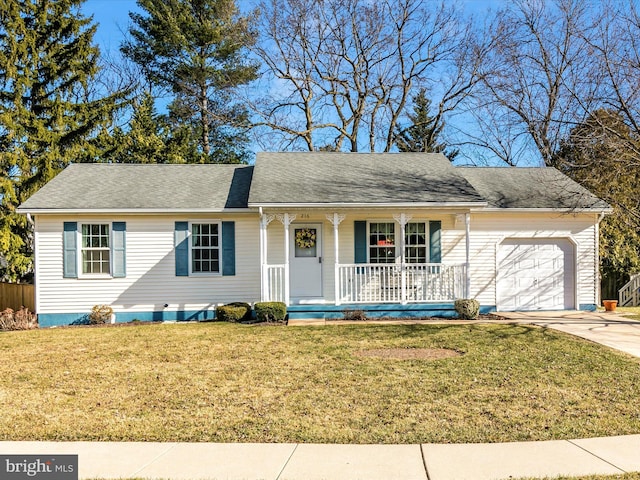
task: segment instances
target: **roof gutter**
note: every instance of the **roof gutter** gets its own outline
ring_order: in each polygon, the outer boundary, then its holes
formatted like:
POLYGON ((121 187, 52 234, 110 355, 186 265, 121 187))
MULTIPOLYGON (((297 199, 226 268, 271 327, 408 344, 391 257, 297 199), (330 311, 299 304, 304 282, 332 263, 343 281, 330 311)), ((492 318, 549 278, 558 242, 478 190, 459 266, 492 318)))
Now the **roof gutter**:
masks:
POLYGON ((486 208, 474 209, 470 210, 474 213, 491 213, 502 212, 525 213, 547 212, 556 213, 600 213, 604 215, 612 213, 613 209, 610 207, 605 207, 597 208, 593 207, 581 208, 577 207, 565 208, 530 208, 488 207, 486 208))
POLYGON ((249 203, 249 207, 268 208, 277 208, 281 209, 286 208, 453 208, 451 207, 462 208, 486 207, 488 202, 441 202, 419 203, 414 202, 394 203, 346 203, 336 202, 334 203, 249 203))
POLYGON ((121 209, 67 209, 45 208, 25 208, 19 207, 16 211, 19 213, 29 215, 40 215, 44 214, 53 215, 62 215, 71 214, 75 215, 90 214, 116 214, 139 215, 183 214, 215 214, 228 213, 243 214, 255 213, 259 210, 255 208, 235 208, 213 209, 160 209, 156 208, 152 209, 145 208, 135 209, 137 208, 121 209))

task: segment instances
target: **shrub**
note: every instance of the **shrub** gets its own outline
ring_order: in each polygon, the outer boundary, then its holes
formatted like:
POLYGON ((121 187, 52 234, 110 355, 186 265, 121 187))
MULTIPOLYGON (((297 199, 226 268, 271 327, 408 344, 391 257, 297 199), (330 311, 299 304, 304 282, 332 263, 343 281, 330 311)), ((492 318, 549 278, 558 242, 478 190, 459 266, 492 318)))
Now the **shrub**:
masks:
POLYGON ((109 323, 111 322, 111 318, 113 314, 113 310, 110 306, 106 305, 95 305, 89 315, 89 324, 93 325, 109 323))
POLYGON ((263 322, 282 322, 285 320, 287 311, 286 306, 283 302, 259 302, 255 304, 255 309, 257 320, 263 322))
POLYGON ((251 320, 251 305, 244 302, 235 302, 228 304, 216 307, 216 319, 220 321, 235 322, 251 320))
POLYGON ((455 301, 454 306, 459 318, 468 320, 477 319, 479 314, 480 305, 478 301, 474 299, 461 299, 455 301))
POLYGON ((343 309, 344 320, 355 321, 363 321, 367 320, 367 316, 363 310, 351 310, 345 309, 344 311, 343 309))
POLYGON ((3 331, 25 330, 37 328, 38 325, 36 315, 31 312, 25 307, 21 307, 17 312, 9 308, 6 309, 0 313, 0 331, 5 330, 3 331))

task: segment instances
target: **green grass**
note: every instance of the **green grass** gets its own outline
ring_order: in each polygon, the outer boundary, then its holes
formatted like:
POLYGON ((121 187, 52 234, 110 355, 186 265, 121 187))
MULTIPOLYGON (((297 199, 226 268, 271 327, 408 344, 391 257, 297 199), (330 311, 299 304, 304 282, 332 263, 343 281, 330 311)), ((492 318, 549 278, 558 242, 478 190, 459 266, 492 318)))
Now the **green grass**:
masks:
POLYGON ((117 328, 76 328, 0 333, 0 440, 68 440, 363 443, 489 442, 560 439, 640 433, 640 404, 637 400, 640 371, 639 360, 579 339, 539 327, 516 325, 368 325, 313 327, 268 327, 207 323, 203 324, 148 325, 117 328), (388 347, 411 348, 450 348, 466 353, 461 357, 433 361, 365 358, 355 355, 359 350, 388 347))
POLYGON ((640 320, 640 307, 617 307, 616 309, 616 313, 620 313, 625 314, 626 317, 630 319, 636 320, 640 320))

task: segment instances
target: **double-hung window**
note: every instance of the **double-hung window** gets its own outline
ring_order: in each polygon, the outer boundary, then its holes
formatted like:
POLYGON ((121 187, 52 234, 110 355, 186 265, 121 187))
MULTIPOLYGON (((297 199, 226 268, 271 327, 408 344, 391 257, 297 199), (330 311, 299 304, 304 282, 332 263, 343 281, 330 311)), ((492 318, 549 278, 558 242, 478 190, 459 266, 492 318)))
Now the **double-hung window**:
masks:
POLYGON ((219 223, 191 223, 191 273, 220 273, 220 264, 221 254, 220 250, 221 238, 221 231, 219 223))
POLYGON ((93 224, 82 224, 81 229, 81 252, 82 274, 91 275, 111 275, 111 269, 110 224, 91 223, 93 224))
POLYGON ((395 223, 371 222, 369 225, 369 259, 370 263, 395 263, 396 259, 395 223))
MULTIPOLYGON (((395 263, 400 255, 400 244, 397 242, 395 232, 396 224, 389 222, 371 222, 369 225, 369 259, 370 263, 395 263)), ((405 227, 404 252, 406 263, 428 263, 428 254, 427 227, 425 223, 415 222, 413 223, 407 223, 405 227)))
POLYGON ((408 223, 405 227, 405 259, 406 263, 427 263, 428 259, 427 254, 427 242, 426 223, 408 223))

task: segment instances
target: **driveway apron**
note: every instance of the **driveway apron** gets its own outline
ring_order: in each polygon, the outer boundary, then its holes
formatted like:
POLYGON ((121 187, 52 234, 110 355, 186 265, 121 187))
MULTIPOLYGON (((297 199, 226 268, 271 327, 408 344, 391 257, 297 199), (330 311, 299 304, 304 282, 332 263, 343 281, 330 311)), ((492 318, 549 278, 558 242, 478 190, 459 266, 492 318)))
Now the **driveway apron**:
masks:
POLYGON ((500 312, 501 316, 513 321, 538 325, 574 335, 629 354, 640 358, 640 322, 626 318, 622 315, 610 312, 596 312, 562 311, 560 312, 500 312))

